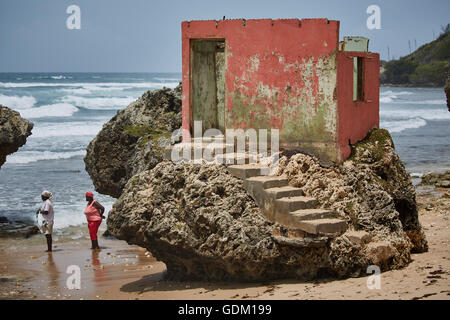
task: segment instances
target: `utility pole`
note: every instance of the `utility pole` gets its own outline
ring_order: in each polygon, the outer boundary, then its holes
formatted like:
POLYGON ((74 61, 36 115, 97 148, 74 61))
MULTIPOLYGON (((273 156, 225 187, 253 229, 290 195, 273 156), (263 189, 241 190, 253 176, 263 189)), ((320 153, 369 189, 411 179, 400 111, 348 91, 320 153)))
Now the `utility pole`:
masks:
POLYGON ((390 61, 390 50, 388 45, 387 47, 388 57, 388 61, 390 61))
POLYGON ((411 44, 409 39, 408 41, 409 51, 411 55, 411 44))

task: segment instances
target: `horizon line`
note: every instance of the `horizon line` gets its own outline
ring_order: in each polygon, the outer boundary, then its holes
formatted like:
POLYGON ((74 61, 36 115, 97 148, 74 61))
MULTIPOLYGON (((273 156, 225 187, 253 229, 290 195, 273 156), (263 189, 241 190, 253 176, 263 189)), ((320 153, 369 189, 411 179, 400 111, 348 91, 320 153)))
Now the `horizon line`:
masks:
POLYGON ((181 71, 177 72, 171 71, 0 71, 0 75, 2 73, 178 73, 182 73, 181 71))

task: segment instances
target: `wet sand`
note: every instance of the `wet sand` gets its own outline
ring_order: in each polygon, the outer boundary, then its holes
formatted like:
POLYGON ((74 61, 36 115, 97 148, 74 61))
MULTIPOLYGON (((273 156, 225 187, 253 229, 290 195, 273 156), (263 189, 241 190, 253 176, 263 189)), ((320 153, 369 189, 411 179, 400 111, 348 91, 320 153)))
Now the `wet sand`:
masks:
POLYGON ((381 288, 370 290, 366 284, 369 276, 342 280, 328 279, 307 282, 295 280, 269 281, 265 283, 234 283, 176 282, 164 280, 165 265, 154 258, 143 248, 128 245, 123 241, 100 238, 101 251, 90 251, 90 241, 86 239, 55 242, 54 253, 45 253, 45 237, 39 235, 27 240, 0 239, 0 299, 126 299, 229 299, 233 300, 248 299, 438 299, 450 300, 450 192, 443 189, 425 188, 418 188, 418 200, 420 207, 420 220, 424 228, 429 244, 429 252, 412 255, 412 262, 404 269, 388 271, 381 274, 381 288), (73 275, 65 272, 70 265, 78 265, 81 272, 81 289, 68 289, 67 279, 73 275))

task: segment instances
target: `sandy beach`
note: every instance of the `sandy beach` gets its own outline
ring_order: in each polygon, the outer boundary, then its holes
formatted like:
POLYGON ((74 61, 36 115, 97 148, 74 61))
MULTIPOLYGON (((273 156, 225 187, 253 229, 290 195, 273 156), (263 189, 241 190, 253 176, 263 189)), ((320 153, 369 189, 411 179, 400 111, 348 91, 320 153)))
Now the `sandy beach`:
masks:
POLYGON ((381 289, 367 289, 367 281, 369 276, 339 280, 333 279, 322 279, 308 282, 291 279, 253 283, 233 283, 177 282, 164 280, 165 265, 157 260, 143 248, 129 245, 124 241, 100 238, 101 251, 90 251, 90 240, 55 241, 54 253, 44 253, 45 241, 41 234, 29 239, 2 239, 0 245, 2 257, 0 264, 0 299, 40 299, 49 300, 70 299, 74 300, 119 299, 127 300, 164 299, 172 300, 185 299, 331 299, 450 299, 450 221, 450 195, 448 191, 431 187, 417 187, 417 198, 420 210, 420 219, 429 242, 429 251, 421 254, 412 254, 412 262, 404 269, 385 272, 381 274, 381 289), (71 289, 67 288, 67 279, 72 275, 66 271, 70 265, 79 265, 81 273, 81 289, 71 289))

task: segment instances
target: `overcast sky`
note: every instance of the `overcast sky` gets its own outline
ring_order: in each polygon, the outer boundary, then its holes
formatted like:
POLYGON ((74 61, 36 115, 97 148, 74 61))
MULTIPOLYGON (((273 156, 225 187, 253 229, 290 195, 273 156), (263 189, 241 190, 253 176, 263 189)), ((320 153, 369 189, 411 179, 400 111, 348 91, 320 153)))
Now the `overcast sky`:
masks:
POLYGON ((442 26, 450 22, 450 0, 397 0, 393 1, 359 0, 198 0, 55 0, 0 0, 0 72, 181 72, 181 22, 185 20, 229 18, 325 18, 341 21, 340 37, 347 35, 360 35, 370 38, 369 51, 379 52, 382 59, 387 59, 387 47, 390 46, 390 56, 398 58, 409 53, 408 39, 414 48, 432 40, 439 35, 442 26), (381 8, 381 30, 370 30, 366 28, 367 7, 374 4, 381 8), (81 8, 81 30, 69 30, 66 26, 66 21, 69 16, 66 12, 67 7, 74 4, 81 8))

